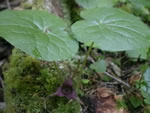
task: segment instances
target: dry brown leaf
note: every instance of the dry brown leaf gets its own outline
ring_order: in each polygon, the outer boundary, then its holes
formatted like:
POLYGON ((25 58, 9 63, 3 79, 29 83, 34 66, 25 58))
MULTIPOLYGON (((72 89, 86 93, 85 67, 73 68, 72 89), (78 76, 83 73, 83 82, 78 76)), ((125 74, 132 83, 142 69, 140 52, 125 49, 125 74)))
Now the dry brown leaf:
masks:
POLYGON ((115 99, 115 97, 113 93, 110 89, 106 88, 98 88, 97 91, 96 95, 97 99, 96 113, 128 113, 125 109, 121 108, 122 109, 118 109, 117 106, 115 99))
POLYGON ((135 84, 136 82, 137 81, 141 79, 141 73, 139 73, 141 72, 137 73, 131 76, 129 80, 130 85, 131 84, 135 84))

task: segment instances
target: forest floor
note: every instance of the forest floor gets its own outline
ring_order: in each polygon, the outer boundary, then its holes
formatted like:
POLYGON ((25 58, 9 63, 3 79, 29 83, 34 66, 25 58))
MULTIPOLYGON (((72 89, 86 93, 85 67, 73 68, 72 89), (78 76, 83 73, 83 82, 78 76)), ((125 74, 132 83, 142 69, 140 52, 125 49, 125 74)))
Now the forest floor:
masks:
MULTIPOLYGON (((143 84, 143 75, 150 64, 149 65, 149 60, 145 59, 137 58, 129 58, 126 54, 125 52, 115 52, 117 53, 106 52, 96 49, 94 49, 88 57, 86 67, 81 77, 82 79, 82 84, 80 87, 81 92, 80 97, 82 113, 146 113, 150 113, 150 106, 146 104, 143 103, 144 99, 144 98, 139 87, 143 84), (101 66, 102 68, 106 68, 104 73, 97 73, 94 71, 90 69, 90 64, 96 62, 94 61, 98 59, 96 58, 100 58, 106 63, 102 64, 108 66, 101 66), (148 109, 147 112, 145 112, 145 109, 148 109)), ((2 73, 2 67, 5 63, 9 61, 9 57, 11 54, 12 47, 9 43, 2 39, 0 39, 0 109, 4 109, 6 107, 4 99, 4 91, 3 89, 4 85, 4 81, 5 81, 2 73)), ((5 0, 0 0, 0 11, 4 10, 5 9, 13 9, 19 6, 21 1, 17 0, 13 1, 5 0)), ((84 54, 88 52, 88 48, 84 47, 82 48, 80 47, 80 55, 84 57, 84 54)), ((79 18, 76 13, 74 17, 74 13, 77 11, 72 11, 72 13, 71 18, 72 22, 79 19, 79 18)), ((72 6, 76 9, 80 7, 76 4, 72 6)), ((80 46, 83 46, 81 43, 80 46)))

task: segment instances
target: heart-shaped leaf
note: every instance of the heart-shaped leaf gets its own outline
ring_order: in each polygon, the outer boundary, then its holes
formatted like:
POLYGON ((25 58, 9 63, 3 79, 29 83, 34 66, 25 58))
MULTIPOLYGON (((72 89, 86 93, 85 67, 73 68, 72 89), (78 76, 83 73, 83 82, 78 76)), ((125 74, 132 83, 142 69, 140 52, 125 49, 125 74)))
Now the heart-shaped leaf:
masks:
POLYGON ((107 64, 105 60, 98 60, 98 61, 90 65, 90 68, 95 70, 96 72, 100 73, 104 73, 105 72, 107 68, 107 64))
POLYGON ((126 51, 126 52, 128 56, 129 57, 133 58, 137 58, 146 59, 147 57, 147 55, 149 48, 139 48, 141 49, 132 50, 126 51))
POLYGON ((78 49, 78 43, 70 37, 68 33, 67 32, 67 24, 60 18, 52 14, 47 13, 49 12, 39 11, 26 10, 22 11, 2 11, 0 14, 0 36, 7 40, 9 42, 16 47, 29 54, 30 55, 39 59, 50 61, 55 61, 62 60, 70 58, 75 55, 78 49))
POLYGON ((79 41, 84 43, 89 46, 92 43, 90 42, 94 42, 94 47, 100 48, 100 49, 108 51, 116 51, 131 50, 135 49, 148 47, 150 43, 150 41, 149 43, 150 37, 146 37, 150 34, 150 29, 143 23, 142 23, 140 19, 126 12, 116 8, 97 8, 93 9, 89 9, 82 12, 81 11, 81 16, 86 20, 82 20, 77 22, 72 25, 72 31, 74 34, 75 38, 79 41))
POLYGON ((90 8, 103 7, 113 7, 114 3, 115 5, 115 0, 76 0, 77 3, 84 8, 89 9, 90 8))

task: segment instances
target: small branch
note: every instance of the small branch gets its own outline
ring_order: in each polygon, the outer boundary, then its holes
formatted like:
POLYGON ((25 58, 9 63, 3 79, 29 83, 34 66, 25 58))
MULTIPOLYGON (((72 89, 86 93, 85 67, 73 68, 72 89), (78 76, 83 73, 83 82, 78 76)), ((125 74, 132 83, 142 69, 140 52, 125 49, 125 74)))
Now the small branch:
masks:
MULTIPOLYGON (((129 88, 131 88, 131 86, 127 83, 120 79, 112 75, 107 72, 104 72, 105 75, 111 78, 124 85, 129 88)), ((95 62, 94 59, 91 58, 93 63, 95 62)), ((98 75, 100 74, 96 72, 97 76, 98 75)))
POLYGON ((129 84, 116 77, 112 75, 107 72, 104 72, 104 74, 108 76, 109 77, 110 77, 120 83, 124 85, 129 88, 131 87, 129 84))
MULTIPOLYGON (((19 5, 21 1, 20 0, 17 0, 9 2, 10 6, 15 7, 13 6, 18 6, 19 5)), ((8 6, 5 2, 5 5, 3 2, 1 5, 0 3, 0 8, 3 9, 8 8, 8 6)))
POLYGON ((2 85, 2 88, 4 88, 4 83, 2 78, 0 74, 0 81, 2 85))
POLYGON ((7 7, 10 11, 11 9, 11 8, 9 0, 6 0, 7 7))

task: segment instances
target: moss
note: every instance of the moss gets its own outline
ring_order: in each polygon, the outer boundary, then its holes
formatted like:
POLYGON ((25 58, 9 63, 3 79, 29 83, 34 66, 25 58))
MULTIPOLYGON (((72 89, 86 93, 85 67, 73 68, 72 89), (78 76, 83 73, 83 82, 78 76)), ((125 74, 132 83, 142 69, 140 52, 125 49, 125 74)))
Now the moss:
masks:
POLYGON ((21 8, 28 9, 32 9, 32 7, 33 1, 31 0, 22 0, 21 4, 20 5, 21 8))
POLYGON ((3 113, 2 109, 1 111, 0 109, 0 113, 3 113))
POLYGON ((144 109, 144 113, 150 113, 150 105, 146 105, 144 109))
POLYGON ((68 102, 68 104, 59 104, 59 107, 57 109, 53 110, 53 112, 51 113, 73 113, 74 110, 74 113, 80 113, 79 108, 81 107, 79 107, 77 102, 70 101, 72 102, 68 102), (76 107, 75 108, 75 106, 76 106, 76 107))
POLYGON ((73 101, 69 102, 69 100, 63 97, 55 97, 45 98, 49 95, 56 91, 57 88, 63 83, 64 79, 64 74, 67 73, 65 69, 60 72, 58 72, 53 64, 54 63, 49 63, 40 61, 33 58, 16 49, 14 49, 12 54, 10 58, 10 62, 4 66, 3 70, 5 79, 5 99, 7 104, 7 108, 6 113, 46 113, 50 112, 55 113, 79 113, 80 109, 80 104, 75 101, 73 101))
POLYGON ((41 10, 45 10, 44 5, 44 0, 23 0, 21 3, 21 7, 25 9, 34 9, 37 10, 35 9, 41 10))
POLYGON ((32 9, 34 9, 37 10, 35 9, 42 10, 46 10, 46 8, 44 8, 44 0, 34 0, 34 1, 32 9))

